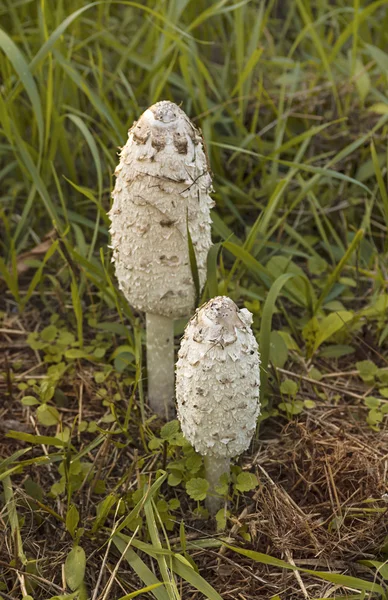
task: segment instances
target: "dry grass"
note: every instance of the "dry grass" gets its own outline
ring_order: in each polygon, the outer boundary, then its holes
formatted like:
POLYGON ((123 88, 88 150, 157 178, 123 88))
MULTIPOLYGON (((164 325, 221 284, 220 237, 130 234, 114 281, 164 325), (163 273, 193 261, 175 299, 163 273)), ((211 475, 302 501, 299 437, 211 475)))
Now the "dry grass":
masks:
MULTIPOLYGON (((348 369, 314 384, 301 374, 302 386, 298 394, 315 399, 317 405, 292 422, 271 418, 263 424, 251 453, 244 457, 241 466, 257 473, 260 482, 257 492, 240 496, 228 524, 226 535, 230 543, 287 560, 291 564, 312 569, 335 571, 359 577, 371 577, 369 570, 357 562, 361 559, 375 559, 388 534, 387 506, 382 497, 387 490, 388 434, 386 430, 372 431, 365 422, 366 410, 350 393, 362 397, 363 390, 356 373, 348 369), (249 533, 251 541, 243 540, 240 532, 249 533), (324 401, 316 392, 323 390, 328 394, 324 401), (337 392, 345 388, 347 392, 338 400, 337 392)), ((214 526, 194 514, 194 506, 182 489, 164 487, 165 497, 178 496, 182 508, 174 514, 176 525, 170 536, 170 544, 179 548, 178 523, 184 519, 188 540, 193 546, 192 556, 206 580, 225 598, 242 599, 270 598, 276 593, 290 599, 321 597, 332 594, 333 585, 304 574, 299 575, 259 564, 225 549, 195 549, 196 540, 214 537, 214 526)), ((66 501, 47 496, 39 503, 27 494, 24 484, 29 477, 47 491, 58 478, 56 467, 44 468, 33 465, 13 478, 15 499, 22 528, 24 552, 38 561, 39 573, 31 576, 39 581, 40 596, 63 592, 62 567, 72 543, 65 529, 66 501)), ((102 533, 90 534, 101 495, 94 493, 94 485, 99 478, 105 481, 107 490, 123 496, 136 488, 140 473, 152 474, 163 462, 162 453, 148 455, 136 435, 136 415, 140 413, 135 409, 130 431, 134 435, 128 445, 124 436, 107 437, 104 443, 89 454, 95 474, 92 482, 86 483, 74 494, 73 501, 79 506, 83 526, 90 532, 83 543, 87 556, 87 585, 94 590, 106 551, 106 539, 102 533)), ((37 362, 38 358, 23 342, 22 322, 33 323, 34 313, 23 318, 8 316, 0 332, 5 368, 11 373, 14 360, 24 363, 14 381, 6 378, 0 384, 4 400, 0 408, 1 429, 4 433, 9 429, 45 435, 45 428, 37 425, 30 409, 21 406, 16 382, 44 372, 37 362)), ((71 426, 79 411, 79 392, 82 388, 82 419, 100 422, 106 411, 96 396, 97 388, 89 368, 79 364, 67 387, 63 386, 70 403, 61 410, 63 426, 71 426)), ((11 590, 20 587, 24 573, 15 555, 15 546, 3 510, 1 517, 0 561, 11 590)), ((120 581, 127 591, 139 589, 141 581, 122 564, 114 578, 113 594, 120 595, 120 581)), ((5 458, 22 447, 23 443, 3 437, 0 443, 0 455, 5 458)), ((105 563, 99 589, 101 593, 113 570, 112 553, 105 563)), ((80 445, 75 434, 72 440, 80 449, 93 439, 92 434, 83 434, 80 445)), ((183 588, 183 597, 195 599, 201 596, 183 588)), ((37 445, 29 457, 41 455, 43 450, 37 445)), ((113 528, 111 517, 106 526, 113 528)), ((5 598, 14 597, 12 590, 5 598)))

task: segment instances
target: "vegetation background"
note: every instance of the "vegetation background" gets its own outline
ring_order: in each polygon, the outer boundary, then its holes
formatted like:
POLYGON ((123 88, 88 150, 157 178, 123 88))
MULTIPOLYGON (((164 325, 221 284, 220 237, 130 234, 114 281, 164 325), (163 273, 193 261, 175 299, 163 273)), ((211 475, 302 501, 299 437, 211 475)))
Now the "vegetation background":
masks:
MULTIPOLYGON (((207 1, 203 0, 96 1, 88 4, 75 0, 8 0, 0 2, 0 181, 0 433, 0 598, 9 599, 87 598, 228 599, 388 599, 387 450, 388 389, 387 252, 388 1, 384 0, 207 1), (262 356, 263 415, 253 448, 233 468, 228 507, 218 515, 217 524, 209 522, 203 504, 206 492, 201 459, 183 440, 176 421, 163 425, 146 409, 143 355, 144 323, 118 293, 111 264, 107 219, 118 147, 125 143, 129 126, 150 104, 162 99, 174 100, 203 130, 214 175, 213 241, 203 299, 225 293, 252 311, 262 356)), ((177 323, 177 344, 185 324, 177 323)))

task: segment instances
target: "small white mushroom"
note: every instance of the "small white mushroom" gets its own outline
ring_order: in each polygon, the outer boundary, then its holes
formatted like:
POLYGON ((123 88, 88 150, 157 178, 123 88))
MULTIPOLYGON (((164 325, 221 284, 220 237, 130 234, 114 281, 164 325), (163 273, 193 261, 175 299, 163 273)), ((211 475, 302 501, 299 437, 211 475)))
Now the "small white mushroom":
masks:
POLYGON ((128 141, 121 151, 119 164, 116 169, 116 182, 113 194, 113 204, 110 213, 113 256, 119 286, 130 304, 138 310, 146 312, 147 332, 148 395, 151 409, 167 418, 173 405, 174 391, 174 353, 173 320, 190 315, 194 311, 196 293, 189 258, 187 228, 189 229, 195 253, 201 290, 206 278, 206 257, 211 244, 211 228, 210 209, 214 204, 209 195, 211 191, 211 178, 202 136, 184 112, 172 102, 161 101, 147 109, 129 131, 128 141))
POLYGON ((211 514, 215 514, 222 504, 222 498, 218 497, 215 490, 222 474, 229 473, 231 458, 240 454, 248 448, 256 428, 257 418, 260 412, 259 394, 260 384, 260 361, 257 342, 251 330, 252 314, 246 309, 239 309, 230 298, 222 296, 213 299, 198 309, 186 328, 179 352, 176 368, 176 390, 178 414, 183 433, 198 453, 205 457, 205 465, 206 477, 210 485, 207 506, 211 514))

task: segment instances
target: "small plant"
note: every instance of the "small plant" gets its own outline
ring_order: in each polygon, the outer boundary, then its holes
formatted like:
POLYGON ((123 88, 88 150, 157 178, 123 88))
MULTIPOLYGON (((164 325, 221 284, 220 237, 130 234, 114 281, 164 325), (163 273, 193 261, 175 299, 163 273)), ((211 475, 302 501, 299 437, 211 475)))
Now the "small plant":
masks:
POLYGON ((211 179, 202 136, 182 110, 172 102, 162 101, 150 107, 130 129, 128 141, 121 152, 119 165, 116 169, 116 182, 113 194, 113 205, 110 212, 111 224, 110 230, 117 278, 120 288, 131 305, 146 313, 147 343, 148 395, 151 408, 160 415, 168 418, 174 399, 174 343, 173 320, 191 315, 206 278, 206 257, 211 244, 210 212, 213 202, 210 197, 211 179))
POLYGON ((248 448, 256 428, 257 418, 260 411, 259 396, 260 379, 258 345, 251 330, 252 314, 246 309, 239 310, 232 300, 226 297, 216 297, 198 309, 186 328, 184 337, 182 341, 177 364, 177 392, 178 414, 184 435, 204 458, 206 479, 209 485, 209 493, 206 497, 206 503, 210 513, 215 515, 223 501, 216 489, 221 476, 230 471, 230 459, 248 448))
MULTIPOLYGON (((160 437, 152 437, 148 445, 150 450, 158 450, 162 452, 167 463, 166 468, 168 475, 167 482, 173 489, 184 486, 188 496, 197 503, 196 514, 207 518, 209 513, 201 504, 203 502, 208 503, 208 498, 213 494, 206 476, 204 461, 202 456, 196 452, 192 446, 183 435, 180 429, 178 420, 174 420, 165 424, 160 431, 160 437)), ((230 468, 230 473, 224 473, 220 478, 216 487, 216 493, 225 498, 233 500, 241 494, 255 489, 258 484, 257 475, 242 470, 241 466, 235 465, 230 468)), ((226 527, 226 519, 231 513, 222 509, 216 514, 217 528, 221 530, 226 527)), ((167 501, 161 497, 161 508, 175 510, 180 505, 176 497, 167 501)), ((171 523, 170 515, 166 515, 167 521, 171 523)), ((133 494, 135 501, 139 490, 133 494)), ((162 509, 161 517, 163 521, 165 516, 162 509)))

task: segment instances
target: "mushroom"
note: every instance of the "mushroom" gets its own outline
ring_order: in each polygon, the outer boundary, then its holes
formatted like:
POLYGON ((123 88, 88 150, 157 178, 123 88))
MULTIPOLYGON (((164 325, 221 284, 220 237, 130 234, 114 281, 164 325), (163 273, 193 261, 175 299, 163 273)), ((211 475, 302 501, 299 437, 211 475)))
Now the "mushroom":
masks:
POLYGON ((195 307, 196 292, 190 261, 188 231, 190 235, 195 253, 200 289, 206 280, 206 261, 211 242, 211 226, 210 209, 214 204, 208 193, 212 192, 211 176, 201 133, 177 105, 168 101, 161 101, 147 109, 129 131, 128 141, 121 151, 119 164, 115 170, 116 182, 112 195, 113 203, 110 213, 111 225, 110 231, 116 275, 121 289, 129 303, 136 309, 146 313, 146 337, 149 404, 154 411, 164 417, 170 417, 174 396, 174 343, 173 320, 191 315, 195 307))
POLYGON ((216 494, 216 490, 220 477, 225 473, 229 474, 231 458, 240 454, 248 448, 256 427, 257 418, 260 412, 259 394, 260 382, 260 361, 257 342, 252 332, 252 314, 245 308, 240 310, 229 297, 220 296, 211 300, 198 309, 186 327, 179 351, 176 369, 176 391, 178 415, 184 436, 204 458, 206 478, 209 484, 209 493, 206 499, 207 508, 213 516, 222 505, 222 497, 216 494))

